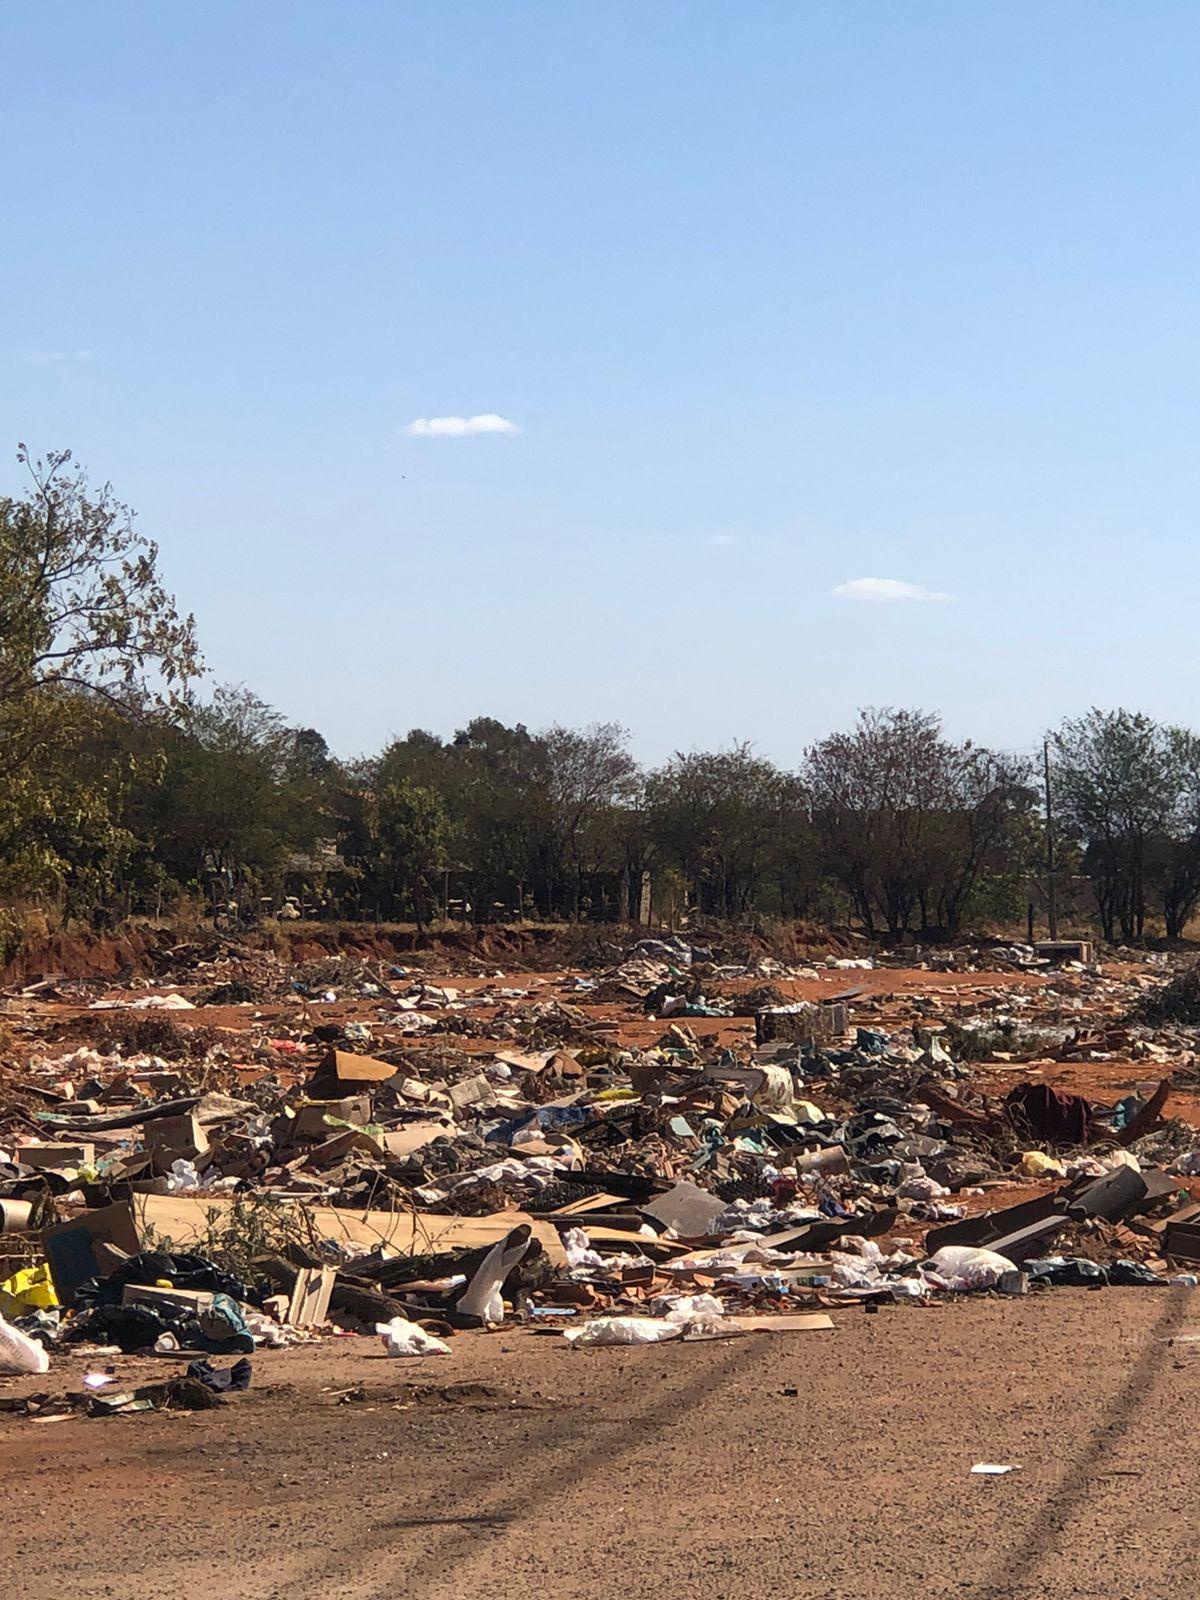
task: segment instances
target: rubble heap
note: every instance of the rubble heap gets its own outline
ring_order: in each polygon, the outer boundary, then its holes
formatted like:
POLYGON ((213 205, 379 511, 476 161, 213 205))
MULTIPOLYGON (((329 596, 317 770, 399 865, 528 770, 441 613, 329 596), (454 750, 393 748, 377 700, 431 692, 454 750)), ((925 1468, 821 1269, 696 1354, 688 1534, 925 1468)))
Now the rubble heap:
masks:
MULTIPOLYGON (((447 1354, 458 1331, 515 1322, 587 1346, 828 1327, 838 1307, 912 1303, 969 1291, 1021 1294, 1047 1285, 1188 1283, 1200 1253, 1200 1133, 1168 1113, 1195 1081, 1191 973, 1172 979, 1169 961, 1121 952, 1105 967, 1026 947, 906 954, 907 968, 865 955, 796 968, 764 956, 738 962, 676 936, 641 940, 596 971, 443 979, 421 969, 333 956, 292 969, 264 952, 181 953, 155 984, 44 980, 5 995, 0 1101, 0 1366, 37 1374, 80 1353, 156 1351, 190 1359, 179 1389, 121 1397, 133 1409, 249 1382, 249 1355, 339 1329, 381 1337, 390 1355, 447 1354), (1082 1093, 1061 1080, 1112 1069, 1122 1093, 1082 1093), (207 1358, 229 1355, 243 1365, 214 1370, 207 1358)), ((105 1413, 115 1407, 100 1389, 78 1402, 105 1413)))

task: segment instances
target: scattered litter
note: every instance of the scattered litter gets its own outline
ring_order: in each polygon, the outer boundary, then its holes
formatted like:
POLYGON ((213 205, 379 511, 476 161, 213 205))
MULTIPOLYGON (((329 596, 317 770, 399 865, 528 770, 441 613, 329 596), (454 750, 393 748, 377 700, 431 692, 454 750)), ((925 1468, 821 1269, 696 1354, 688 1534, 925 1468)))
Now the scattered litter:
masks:
POLYGON ((163 943, 152 977, 31 983, 5 990, 6 1019, 21 1042, 0 1072, 0 1353, 6 1372, 36 1374, 87 1351, 82 1390, 96 1415, 202 1406, 249 1382, 249 1356, 336 1336, 375 1335, 390 1357, 445 1355, 458 1330, 474 1330, 502 1360, 510 1333, 596 1347, 822 1332, 837 1339, 840 1313, 898 1314, 966 1294, 1005 1296, 997 1311, 1032 1315, 1039 1294, 1123 1286, 1193 1288, 1200 1280, 1200 1208, 1184 1185, 1200 1174, 1200 1137, 1171 1105, 1200 1086, 1200 1014, 1173 958, 1123 952, 1113 965, 1072 941, 869 952, 863 940, 833 937, 796 959, 678 933, 621 943, 615 935, 586 970, 497 973, 494 961, 472 960, 467 975, 417 949, 399 966, 340 953, 291 963, 266 945, 224 937, 163 943), (897 967, 975 975, 955 987, 868 991, 858 974, 897 967), (172 1389, 124 1382, 121 1358, 144 1354, 181 1362, 172 1389), (1083 1093, 1070 1070, 1095 1059, 1106 1064, 1109 1099, 1083 1093), (202 1007, 240 1008, 236 1026, 208 1027, 202 1007), (51 1026, 59 1000, 70 1004, 70 1032, 51 1026))
POLYGON ((451 1354, 450 1346, 442 1340, 428 1333, 418 1325, 398 1316, 386 1324, 376 1324, 376 1332, 381 1336, 384 1349, 389 1357, 403 1357, 451 1354))

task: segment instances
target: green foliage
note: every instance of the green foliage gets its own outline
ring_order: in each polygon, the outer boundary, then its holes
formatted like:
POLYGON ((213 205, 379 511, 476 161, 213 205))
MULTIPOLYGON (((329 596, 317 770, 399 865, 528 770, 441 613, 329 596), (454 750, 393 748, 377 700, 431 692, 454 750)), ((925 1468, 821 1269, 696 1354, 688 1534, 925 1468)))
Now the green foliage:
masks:
POLYGON ((662 861, 681 871, 704 913, 742 917, 758 905, 764 885, 772 883, 781 901, 796 895, 797 887, 809 880, 808 864, 814 859, 805 796, 799 783, 742 744, 723 752, 678 754, 647 779, 645 800, 651 835, 662 861))
POLYGON ((436 904, 436 876, 444 869, 449 823, 441 797, 433 790, 404 777, 387 783, 378 795, 378 834, 381 859, 388 877, 393 904, 409 907, 420 926, 431 918, 436 904))
MULTIPOLYGON (((622 919, 636 913, 647 878, 662 909, 733 918, 851 914, 868 932, 957 932, 968 921, 1017 922, 1037 884, 1047 832, 1027 763, 945 735, 937 717, 917 710, 862 711, 854 727, 818 741, 791 774, 744 746, 677 754, 654 771, 640 770, 618 724, 538 730, 480 715, 447 739, 417 728, 367 760, 339 762, 318 729, 294 727, 246 687, 223 685, 200 697, 190 688, 201 669, 192 618, 181 616, 157 574, 157 552, 107 486, 95 490, 64 451, 37 462, 21 447, 27 491, 0 499, 0 907, 29 903, 96 922, 126 911, 253 902, 289 892, 336 915, 432 919, 443 897, 482 920, 501 915, 622 919)), ((1107 936, 1140 937, 1154 913, 1177 936, 1200 904, 1200 738, 1134 712, 1094 710, 1054 734, 1057 876, 1086 875, 1107 936)), ((0 914, 0 945, 21 937, 22 913, 0 914)))
POLYGON ((1065 721, 1053 737, 1055 804, 1062 833, 1082 854, 1083 867, 1091 882, 1105 937, 1142 938, 1148 912, 1156 902, 1162 909, 1168 935, 1179 936, 1200 901, 1200 741, 1188 730, 1158 724, 1140 712, 1091 710, 1085 717, 1065 721))
POLYGON ((132 513, 106 487, 93 491, 66 451, 36 462, 21 445, 18 459, 29 470, 30 486, 24 496, 0 498, 0 897, 36 892, 55 897, 71 912, 111 902, 135 841, 119 819, 121 801, 130 772, 114 732, 117 722, 146 718, 178 705, 180 693, 200 666, 191 618, 181 619, 157 575, 157 548, 135 531, 132 513))
POLYGON ((843 885, 868 932, 881 925, 894 935, 911 928, 958 930, 985 871, 1020 869, 1024 823, 1034 801, 1027 764, 970 743, 946 740, 935 714, 890 709, 862 711, 854 730, 825 738, 807 752, 803 768, 828 873, 843 885))

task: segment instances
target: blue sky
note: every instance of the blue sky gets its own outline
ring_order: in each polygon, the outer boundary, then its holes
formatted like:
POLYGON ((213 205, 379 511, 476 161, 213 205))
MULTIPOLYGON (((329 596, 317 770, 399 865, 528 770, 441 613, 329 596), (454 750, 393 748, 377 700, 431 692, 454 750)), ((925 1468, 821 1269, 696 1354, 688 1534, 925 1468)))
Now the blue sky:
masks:
POLYGON ((1165 3, 655 3, 411 0, 182 5, 44 2, 0 17, 6 247, 0 258, 0 490, 18 487, 14 445, 66 446, 137 508, 219 680, 243 681, 350 755, 418 724, 447 733, 477 712, 532 724, 622 720, 644 759, 744 738, 785 764, 865 703, 936 707, 952 732, 1026 748, 1047 723, 1100 702, 1196 722, 1200 402, 1200 7, 1165 3), (483 417, 492 431, 405 430, 417 420, 483 417), (913 587, 877 598, 864 578, 913 587))

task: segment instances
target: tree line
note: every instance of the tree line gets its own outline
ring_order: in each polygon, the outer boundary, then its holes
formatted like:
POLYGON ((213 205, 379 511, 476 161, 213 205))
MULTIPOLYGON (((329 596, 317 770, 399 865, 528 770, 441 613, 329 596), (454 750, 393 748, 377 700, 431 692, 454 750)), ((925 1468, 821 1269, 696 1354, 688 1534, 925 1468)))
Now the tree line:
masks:
POLYGON ((194 624, 162 586, 157 551, 107 485, 94 488, 65 451, 37 461, 20 447, 28 487, 0 501, 0 907, 35 901, 98 924, 125 914, 173 911, 185 899, 245 916, 292 901, 316 916, 428 921, 438 916, 627 919, 694 912, 712 918, 811 917, 853 924, 871 935, 954 934, 975 924, 1016 925, 1055 888, 1073 918, 1093 917, 1108 939, 1182 934, 1200 902, 1200 737, 1135 712, 1092 710, 1047 734, 1045 763, 948 736, 934 712, 864 709, 851 728, 816 741, 786 771, 744 745, 679 753, 650 770, 638 765, 618 724, 534 729, 479 716, 448 737, 418 728, 365 759, 337 759, 319 730, 293 726, 245 686, 207 688, 194 624))

